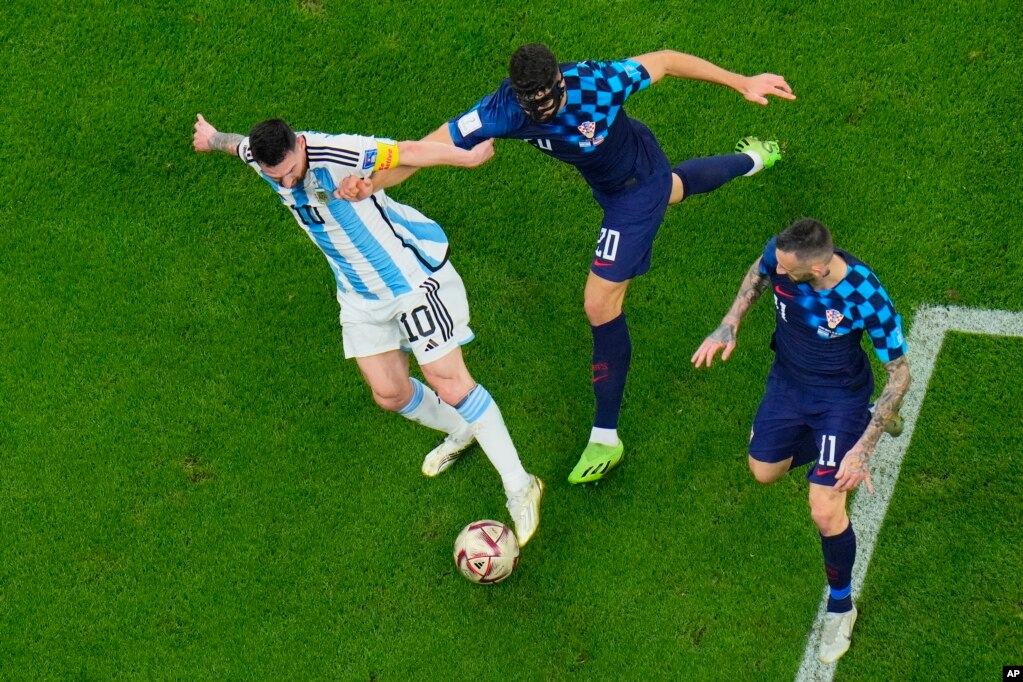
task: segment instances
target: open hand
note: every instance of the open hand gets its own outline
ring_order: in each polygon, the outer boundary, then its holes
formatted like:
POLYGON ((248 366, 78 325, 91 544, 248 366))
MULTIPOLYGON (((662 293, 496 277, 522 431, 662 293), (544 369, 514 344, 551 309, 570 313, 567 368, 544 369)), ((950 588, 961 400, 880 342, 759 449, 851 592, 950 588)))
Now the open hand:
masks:
POLYGON ((861 482, 865 483, 867 490, 870 494, 874 494, 869 467, 869 460, 865 451, 862 446, 856 445, 844 456, 836 476, 836 484, 834 488, 835 492, 844 492, 854 490, 861 482))
POLYGON ((748 101, 764 105, 768 104, 767 95, 774 96, 789 100, 795 100, 796 96, 792 92, 792 90, 783 77, 775 74, 765 73, 756 76, 746 77, 739 90, 748 101))
POLYGON ((690 359, 697 369, 704 365, 710 367, 714 358, 718 351, 724 349, 720 360, 727 361, 736 346, 735 328, 723 322, 713 333, 706 338, 690 359))

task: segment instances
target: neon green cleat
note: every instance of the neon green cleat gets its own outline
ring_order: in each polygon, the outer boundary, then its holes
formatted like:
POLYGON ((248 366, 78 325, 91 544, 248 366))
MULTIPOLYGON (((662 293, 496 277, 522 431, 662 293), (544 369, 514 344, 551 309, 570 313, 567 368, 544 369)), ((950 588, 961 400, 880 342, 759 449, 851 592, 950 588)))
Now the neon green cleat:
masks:
POLYGON ((620 462, 624 453, 624 446, 621 440, 617 446, 609 446, 593 442, 588 443, 579 461, 568 477, 568 481, 572 484, 588 483, 601 479, 606 473, 620 462))
POLYGON ((777 140, 771 140, 763 141, 756 137, 748 136, 743 138, 736 144, 735 149, 736 153, 752 152, 759 156, 763 163, 765 169, 770 168, 777 162, 781 160, 782 156, 780 146, 777 140))

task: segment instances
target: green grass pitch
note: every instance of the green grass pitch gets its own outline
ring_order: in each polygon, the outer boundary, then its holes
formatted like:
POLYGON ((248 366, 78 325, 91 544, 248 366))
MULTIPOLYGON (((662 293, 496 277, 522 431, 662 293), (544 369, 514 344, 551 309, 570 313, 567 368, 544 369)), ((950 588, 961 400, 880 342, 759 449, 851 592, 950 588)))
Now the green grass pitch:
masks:
MULTIPOLYGON (((923 303, 1023 310, 1023 207, 1019 173, 1023 121, 1021 11, 1013 0, 930 2, 535 2, 140 2, 13 2, 0 11, 0 178, 0 679, 791 679, 797 671, 825 577, 800 475, 760 488, 745 469, 745 443, 770 360, 771 312, 763 301, 750 315, 729 363, 697 374, 688 358, 722 315, 765 240, 798 216, 814 215, 832 226, 838 243, 876 268, 909 324, 923 303), (505 515, 499 481, 478 450, 437 481, 422 478, 418 464, 437 436, 375 407, 353 364, 343 362, 332 278, 321 256, 256 176, 233 159, 195 155, 189 143, 196 111, 223 130, 244 132, 257 120, 278 115, 303 128, 407 138, 422 136, 496 86, 517 44, 546 41, 562 59, 619 58, 668 47, 701 55, 735 71, 783 73, 800 99, 758 108, 719 86, 667 81, 629 100, 628 112, 651 126, 672 160, 726 152, 744 134, 778 137, 788 155, 777 167, 671 209, 655 246, 653 272, 632 284, 627 304, 635 349, 621 428, 628 452, 624 465, 598 486, 571 488, 564 479, 585 442, 591 418, 590 341, 580 295, 601 216, 577 173, 513 141, 498 142, 496 159, 477 171, 427 170, 391 193, 444 225, 470 296, 477 339, 466 351, 470 369, 496 396, 524 460, 549 486, 541 529, 509 581, 487 589, 468 584, 453 569, 450 543, 468 521, 505 515)), ((838 669, 839 679, 996 679, 1002 665, 1023 663, 1019 388, 1023 375, 1020 341, 959 336, 941 356, 867 580, 855 644, 838 669)))

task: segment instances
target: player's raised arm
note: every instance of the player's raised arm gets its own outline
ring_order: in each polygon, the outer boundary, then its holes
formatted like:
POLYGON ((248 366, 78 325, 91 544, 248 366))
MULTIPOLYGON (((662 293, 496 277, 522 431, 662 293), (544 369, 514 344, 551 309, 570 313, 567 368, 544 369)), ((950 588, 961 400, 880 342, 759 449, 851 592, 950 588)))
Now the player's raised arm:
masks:
POLYGON ((493 142, 489 142, 489 147, 481 144, 468 151, 460 149, 455 146, 448 128, 448 124, 444 123, 440 127, 417 142, 412 141, 399 143, 399 165, 388 169, 375 172, 370 179, 362 179, 352 176, 345 178, 334 194, 337 198, 352 201, 363 200, 377 190, 390 188, 403 182, 421 168, 432 165, 462 165, 466 167, 473 165, 480 165, 493 156, 493 142), (416 156, 418 151, 411 151, 411 159, 408 155, 415 145, 425 145, 418 153, 443 155, 452 154, 464 163, 420 163, 424 160, 416 156), (474 164, 465 164, 464 160, 471 160, 473 154, 486 157, 474 164), (408 148, 401 145, 413 145, 408 148))
POLYGON ((194 127, 193 146, 196 151, 202 153, 208 153, 214 151, 220 151, 238 157, 238 146, 245 136, 233 133, 222 133, 208 123, 200 112, 194 127))
POLYGON ((489 139, 468 150, 439 142, 425 141, 406 141, 398 143, 400 165, 411 166, 418 168, 443 165, 470 168, 480 166, 494 156, 493 140, 489 139))
POLYGON ((742 319, 755 301, 759 299, 770 283, 769 277, 760 271, 762 257, 758 257, 746 273, 738 294, 729 310, 716 330, 706 338, 690 360, 698 368, 704 365, 710 367, 717 352, 723 348, 722 361, 727 361, 736 345, 737 331, 742 319))
POLYGON ((650 75, 651 83, 655 83, 665 76, 716 83, 733 89, 741 94, 749 101, 763 105, 768 105, 767 95, 790 100, 796 100, 791 88, 782 76, 766 73, 753 76, 745 76, 731 72, 699 57, 672 50, 664 50, 637 56, 631 59, 643 65, 650 75))

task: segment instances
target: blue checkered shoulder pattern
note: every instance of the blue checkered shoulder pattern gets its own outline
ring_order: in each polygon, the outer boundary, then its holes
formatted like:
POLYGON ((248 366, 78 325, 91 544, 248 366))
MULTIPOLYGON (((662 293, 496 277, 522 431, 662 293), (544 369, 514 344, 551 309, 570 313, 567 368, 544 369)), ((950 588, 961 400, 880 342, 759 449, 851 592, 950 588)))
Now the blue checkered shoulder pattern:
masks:
POLYGON ((883 362, 894 360, 905 354, 906 348, 900 315, 896 313, 893 302, 873 271, 863 263, 846 254, 848 260, 852 261, 845 278, 832 290, 839 296, 855 306, 856 314, 853 328, 863 328, 869 336, 878 358, 883 362))
POLYGON ((649 74, 641 64, 632 60, 600 62, 591 60, 574 64, 563 69, 568 106, 613 118, 625 103, 628 97, 650 86, 651 82, 649 74))

